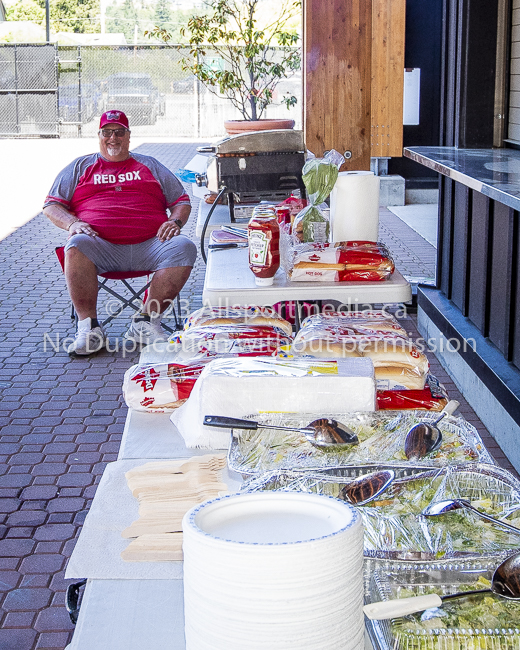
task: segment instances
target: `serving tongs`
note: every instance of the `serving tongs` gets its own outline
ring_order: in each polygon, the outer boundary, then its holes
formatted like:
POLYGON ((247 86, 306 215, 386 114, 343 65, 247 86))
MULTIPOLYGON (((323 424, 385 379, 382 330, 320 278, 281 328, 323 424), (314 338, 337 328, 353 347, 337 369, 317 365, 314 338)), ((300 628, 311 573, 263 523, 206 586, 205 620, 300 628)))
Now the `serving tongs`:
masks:
POLYGON ((208 249, 213 251, 230 249, 237 248, 247 248, 248 244, 245 242, 230 242, 226 243, 216 243, 208 245, 208 249))
POLYGON ((315 446, 320 448, 337 447, 359 443, 357 435, 351 429, 335 420, 328 418, 321 418, 313 421, 305 427, 290 427, 264 424, 251 420, 239 419, 221 416, 207 415, 204 419, 203 423, 208 426, 224 428, 238 428, 248 430, 257 430, 261 428, 281 430, 295 431, 305 436, 308 441, 315 446))

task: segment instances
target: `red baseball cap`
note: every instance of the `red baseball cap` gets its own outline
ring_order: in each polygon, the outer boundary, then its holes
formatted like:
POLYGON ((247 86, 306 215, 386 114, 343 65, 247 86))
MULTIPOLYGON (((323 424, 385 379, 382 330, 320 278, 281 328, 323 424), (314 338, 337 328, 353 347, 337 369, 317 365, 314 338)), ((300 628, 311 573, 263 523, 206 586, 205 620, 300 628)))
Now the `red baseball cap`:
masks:
POLYGON ((129 124, 127 116, 122 111, 114 110, 110 110, 101 115, 99 127, 100 129, 104 127, 108 124, 116 124, 129 129, 129 124))

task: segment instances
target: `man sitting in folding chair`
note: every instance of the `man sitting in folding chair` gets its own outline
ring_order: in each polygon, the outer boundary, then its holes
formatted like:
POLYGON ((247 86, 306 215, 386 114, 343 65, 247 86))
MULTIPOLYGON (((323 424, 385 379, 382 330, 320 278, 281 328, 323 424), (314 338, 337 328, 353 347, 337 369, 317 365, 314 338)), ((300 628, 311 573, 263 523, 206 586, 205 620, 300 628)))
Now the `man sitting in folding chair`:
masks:
POLYGON ((125 337, 138 343, 149 344, 166 338, 160 322, 162 313, 170 306, 188 279, 196 257, 196 248, 191 240, 179 233, 189 218, 191 208, 189 199, 177 177, 154 158, 129 152, 130 134, 128 119, 122 111, 112 110, 101 115, 99 135, 100 152, 75 159, 58 175, 45 202, 43 211, 53 224, 70 233, 65 249, 65 276, 70 296, 78 317, 76 338, 67 352, 84 355, 99 351, 106 344, 106 336, 97 319, 98 274, 121 271, 155 271, 144 307, 133 319, 125 337))

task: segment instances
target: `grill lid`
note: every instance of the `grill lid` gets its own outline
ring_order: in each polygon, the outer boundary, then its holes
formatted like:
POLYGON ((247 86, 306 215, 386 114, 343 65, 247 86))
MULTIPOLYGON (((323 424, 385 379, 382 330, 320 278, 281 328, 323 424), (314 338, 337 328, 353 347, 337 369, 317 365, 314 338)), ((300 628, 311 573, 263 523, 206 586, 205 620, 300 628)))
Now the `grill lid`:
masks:
POLYGON ((303 131, 290 129, 285 129, 281 130, 272 130, 257 132, 252 132, 230 136, 223 139, 208 147, 200 147, 196 150, 201 153, 232 154, 236 154, 253 152, 257 153, 262 152, 286 152, 290 153, 305 152, 305 148, 303 135, 303 131))

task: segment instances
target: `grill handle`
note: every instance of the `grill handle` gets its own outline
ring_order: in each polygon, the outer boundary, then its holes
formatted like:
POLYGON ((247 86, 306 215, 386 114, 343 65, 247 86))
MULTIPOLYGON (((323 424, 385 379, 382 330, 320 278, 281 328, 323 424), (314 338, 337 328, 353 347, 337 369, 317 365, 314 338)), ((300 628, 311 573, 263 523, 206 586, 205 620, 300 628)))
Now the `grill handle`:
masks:
POLYGON ((195 177, 195 180, 197 187, 207 187, 207 175, 208 174, 204 173, 199 174, 197 173, 195 177))
POLYGON ((196 151, 200 153, 216 153, 216 148, 213 146, 200 146, 202 147, 197 147, 196 151))

